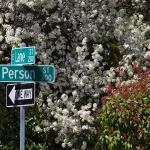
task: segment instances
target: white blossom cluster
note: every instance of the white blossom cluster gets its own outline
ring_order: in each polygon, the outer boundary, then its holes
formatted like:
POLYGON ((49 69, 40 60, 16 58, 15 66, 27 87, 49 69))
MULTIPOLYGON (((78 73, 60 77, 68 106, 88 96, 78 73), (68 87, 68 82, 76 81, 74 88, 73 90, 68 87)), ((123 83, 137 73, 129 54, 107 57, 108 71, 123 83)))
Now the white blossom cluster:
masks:
POLYGON ((136 61, 139 62, 143 60, 143 56, 149 55, 143 48, 143 43, 147 40, 145 35, 150 29, 149 23, 143 19, 146 12, 140 14, 137 10, 146 8, 146 1, 136 0, 131 1, 132 6, 124 7, 127 3, 127 0, 76 0, 72 1, 68 0, 8 0, 6 1, 0 0, 0 55, 0 61, 4 61, 3 56, 8 59, 11 47, 18 47, 21 43, 25 43, 28 46, 35 46, 37 51, 37 64, 54 64, 56 71, 56 82, 53 84, 40 84, 40 92, 37 101, 40 110, 47 113, 47 117, 43 122, 44 129, 41 129, 38 125, 36 128, 37 132, 45 131, 46 132, 52 129, 59 134, 55 140, 58 144, 60 141, 63 148, 69 147, 76 149, 86 149, 88 143, 84 140, 80 143, 78 138, 82 132, 82 137, 91 131, 95 131, 94 122, 100 97, 106 90, 106 84, 120 82, 126 79, 128 76, 133 77, 132 56, 136 55, 136 61), (123 60, 119 63, 122 68, 122 74, 120 78, 116 78, 115 68, 110 66, 110 56, 113 49, 117 48, 123 60), (124 52, 130 53, 129 55, 123 58, 124 52), (133 8, 131 12, 129 12, 129 8, 133 8))
MULTIPOLYGON (((115 83, 114 86, 115 84, 114 88, 116 88, 118 86, 125 84, 129 85, 137 80, 139 75, 142 75, 142 73, 147 72, 149 72, 150 68, 150 48, 148 51, 144 51, 139 54, 135 53, 126 55, 124 55, 123 60, 119 62, 119 66, 117 68, 111 67, 110 70, 107 70, 106 73, 108 79, 111 79, 109 83, 111 84, 115 83)), ((105 89, 106 91, 106 88, 105 89)))

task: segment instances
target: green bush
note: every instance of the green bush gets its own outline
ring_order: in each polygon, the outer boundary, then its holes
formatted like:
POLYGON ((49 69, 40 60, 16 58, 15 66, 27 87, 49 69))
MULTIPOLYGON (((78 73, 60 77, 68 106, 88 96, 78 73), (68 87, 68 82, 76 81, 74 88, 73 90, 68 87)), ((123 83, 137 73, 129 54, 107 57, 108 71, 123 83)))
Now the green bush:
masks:
POLYGON ((144 75, 140 76, 139 80, 129 85, 124 85, 120 86, 111 93, 111 95, 107 96, 102 99, 102 104, 98 117, 98 129, 97 127, 98 134, 98 138, 96 146, 96 149, 105 150, 118 150, 116 149, 123 150, 149 150, 150 148, 150 77, 147 72, 144 75))

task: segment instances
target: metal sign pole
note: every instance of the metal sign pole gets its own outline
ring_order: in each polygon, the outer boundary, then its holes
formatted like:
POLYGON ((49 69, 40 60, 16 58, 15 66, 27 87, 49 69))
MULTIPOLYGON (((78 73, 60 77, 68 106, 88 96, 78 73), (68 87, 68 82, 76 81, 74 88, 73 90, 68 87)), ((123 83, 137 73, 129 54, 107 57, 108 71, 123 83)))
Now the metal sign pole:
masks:
POLYGON ((26 107, 22 106, 20 108, 20 150, 25 150, 25 108, 26 107))

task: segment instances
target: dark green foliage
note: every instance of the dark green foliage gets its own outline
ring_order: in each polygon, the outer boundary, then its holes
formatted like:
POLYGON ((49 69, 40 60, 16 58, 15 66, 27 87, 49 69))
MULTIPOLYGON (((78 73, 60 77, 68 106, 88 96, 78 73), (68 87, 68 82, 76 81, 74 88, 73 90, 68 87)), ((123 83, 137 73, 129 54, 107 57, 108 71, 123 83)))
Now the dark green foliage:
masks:
POLYGON ((100 149, 105 150, 109 149, 110 150, 149 150, 150 148, 150 98, 150 88, 149 84, 150 78, 149 79, 148 77, 149 76, 141 78, 138 82, 131 84, 130 87, 126 85, 121 86, 109 96, 103 98, 102 107, 100 108, 100 112, 98 118, 98 133, 99 137, 97 141, 96 147, 98 150, 100 149))

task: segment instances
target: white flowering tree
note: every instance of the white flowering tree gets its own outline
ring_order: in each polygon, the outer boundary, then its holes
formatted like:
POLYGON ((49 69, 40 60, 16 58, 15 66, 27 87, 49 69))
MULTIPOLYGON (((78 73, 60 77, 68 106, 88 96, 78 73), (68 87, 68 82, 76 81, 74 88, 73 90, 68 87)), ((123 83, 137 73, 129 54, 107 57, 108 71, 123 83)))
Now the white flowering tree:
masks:
POLYGON ((149 41, 148 43, 150 29, 147 8, 148 10, 148 0, 64 0, 0 0, 0 59, 2 63, 10 63, 10 53, 12 47, 27 46, 35 46, 37 51, 37 64, 53 64, 56 69, 56 82, 53 84, 39 84, 40 89, 37 100, 38 107, 40 112, 47 113, 41 124, 36 125, 36 132, 46 132, 53 130, 56 132, 55 142, 61 144, 62 148, 67 148, 86 149, 88 141, 92 140, 91 132, 96 132, 94 123, 95 121, 96 113, 100 98, 107 91, 106 84, 115 83, 119 80, 124 80, 124 77, 120 78, 116 80, 116 75, 114 67, 118 65, 123 65, 129 76, 133 77, 134 75, 131 65, 133 56, 136 56, 136 61, 142 61, 147 49, 149 49, 149 41), (126 54, 133 54, 125 57, 126 54))

